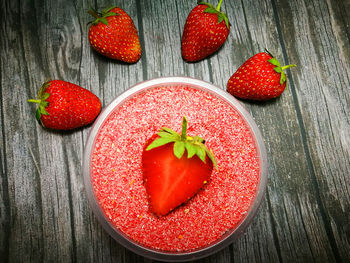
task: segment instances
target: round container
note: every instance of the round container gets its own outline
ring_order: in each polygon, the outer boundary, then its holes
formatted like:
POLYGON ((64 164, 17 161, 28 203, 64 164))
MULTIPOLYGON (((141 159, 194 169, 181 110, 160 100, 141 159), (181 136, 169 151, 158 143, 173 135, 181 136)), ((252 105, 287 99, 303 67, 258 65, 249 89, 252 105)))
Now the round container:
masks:
POLYGON ((256 124, 251 116, 241 103, 228 93, 213 85, 204 81, 186 77, 167 77, 154 79, 142 82, 132 87, 113 100, 101 113, 91 128, 84 151, 83 168, 83 173, 86 192, 90 204, 95 215, 105 230, 119 243, 130 250, 138 254, 152 259, 173 262, 193 260, 205 257, 216 252, 230 244, 241 235, 249 224, 256 213, 264 195, 267 182, 267 156, 265 146, 260 132, 256 124), (154 249, 141 245, 130 238, 117 228, 108 218, 101 207, 98 199, 95 193, 92 178, 92 153, 94 149, 97 137, 101 128, 112 112, 129 99, 138 94, 146 90, 161 86, 185 86, 201 90, 211 94, 233 107, 243 120, 250 131, 251 135, 255 144, 257 159, 259 163, 259 172, 255 195, 245 216, 234 228, 228 231, 213 243, 190 251, 181 252, 166 251, 154 249))

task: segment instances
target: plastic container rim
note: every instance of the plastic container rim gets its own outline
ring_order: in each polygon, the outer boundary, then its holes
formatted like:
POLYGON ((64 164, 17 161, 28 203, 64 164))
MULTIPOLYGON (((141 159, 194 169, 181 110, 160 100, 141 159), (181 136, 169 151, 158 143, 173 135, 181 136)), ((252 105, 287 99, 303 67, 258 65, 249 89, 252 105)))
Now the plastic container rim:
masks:
POLYGON ((256 213, 264 196, 267 184, 268 170, 267 154, 263 138, 258 127, 250 114, 241 103, 227 92, 208 82, 201 80, 188 77, 164 77, 143 81, 131 87, 118 96, 108 105, 103 110, 95 121, 91 128, 85 145, 84 152, 82 169, 85 189, 91 207, 98 220, 104 229, 119 243, 130 250, 140 255, 156 260, 172 262, 179 262, 199 259, 210 255, 222 249, 230 244, 240 236, 248 226, 256 213), (104 215, 95 196, 91 180, 90 168, 91 162, 91 155, 96 137, 101 127, 112 111, 126 99, 146 89, 158 86, 164 86, 167 85, 185 85, 202 89, 224 100, 234 107, 243 119, 250 130, 255 141, 258 156, 260 163, 260 180, 255 198, 246 216, 235 229, 226 234, 217 242, 211 245, 193 251, 185 252, 171 252, 161 251, 145 247, 133 241, 112 225, 104 215))

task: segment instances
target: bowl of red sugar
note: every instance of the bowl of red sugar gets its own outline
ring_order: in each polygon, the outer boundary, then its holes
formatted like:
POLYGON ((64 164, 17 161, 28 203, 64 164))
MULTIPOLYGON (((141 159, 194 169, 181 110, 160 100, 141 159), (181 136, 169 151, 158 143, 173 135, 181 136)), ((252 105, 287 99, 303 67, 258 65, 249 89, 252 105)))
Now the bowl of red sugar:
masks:
POLYGON ((144 81, 130 88, 113 100, 101 113, 91 128, 84 150, 83 171, 85 188, 90 205, 96 217, 105 230, 118 242, 128 249, 142 256, 157 260, 177 262, 202 258, 217 252, 235 241, 249 225, 256 213, 264 195, 267 182, 267 155, 262 136, 254 120, 242 104, 228 93, 212 84, 201 80, 185 77, 167 77, 144 81), (188 136, 197 135, 204 139, 206 144, 213 152, 219 169, 213 169, 210 179, 194 197, 164 216, 156 216, 150 210, 142 172, 142 153, 145 143, 163 127, 168 127, 180 132, 184 115, 188 121, 188 136))

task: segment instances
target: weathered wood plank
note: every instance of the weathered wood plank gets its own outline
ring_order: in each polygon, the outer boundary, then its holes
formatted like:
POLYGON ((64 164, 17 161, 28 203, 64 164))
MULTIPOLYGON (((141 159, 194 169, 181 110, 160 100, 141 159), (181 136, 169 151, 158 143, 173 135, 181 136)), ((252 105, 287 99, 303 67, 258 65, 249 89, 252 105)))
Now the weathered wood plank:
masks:
MULTIPOLYGON (((26 119, 30 120, 34 126, 32 129, 25 129, 25 134, 35 139, 35 143, 28 143, 27 148, 34 149, 33 160, 37 165, 38 186, 35 190, 41 197, 41 215, 42 239, 43 244, 41 258, 45 261, 70 262, 75 258, 74 234, 73 213, 70 204, 73 203, 71 186, 72 180, 72 174, 68 166, 67 148, 69 144, 79 145, 82 137, 75 133, 65 133, 53 132, 42 128, 33 121, 33 113, 35 106, 24 103, 27 114, 26 119)), ((40 85, 46 78, 59 79, 75 82, 80 67, 80 43, 77 38, 80 33, 76 23, 72 19, 75 15, 73 6, 66 3, 52 2, 41 3, 35 2, 21 3, 21 13, 24 21, 21 26, 23 34, 24 55, 27 69, 30 73, 28 77, 30 83, 28 90, 31 94, 27 97, 34 97, 40 85)), ((38 215, 28 214, 36 220, 38 215)), ((17 255, 10 250, 13 256, 17 255)))
POLYGON ((350 191, 349 187, 350 157, 350 125, 349 112, 350 98, 348 90, 350 83, 350 60, 349 52, 350 48, 349 29, 350 18, 349 13, 350 2, 346 1, 291 1, 277 4, 278 15, 286 19, 281 19, 281 29, 290 58, 303 65, 303 70, 299 70, 293 79, 295 86, 295 97, 297 108, 301 116, 301 128, 304 134, 304 138, 308 151, 310 168, 323 214, 322 220, 324 221, 336 259, 346 261, 350 258, 350 240, 349 223, 350 191), (291 27, 294 33, 297 37, 291 37, 291 27))
POLYGON ((27 147, 31 144, 37 145, 38 141, 27 133, 22 131, 31 131, 35 133, 35 123, 27 117, 28 109, 23 101, 29 94, 29 88, 30 82, 28 69, 25 61, 22 29, 23 19, 18 1, 1 2, 1 15, 2 19, 1 28, 1 94, 3 143, 1 151, 6 155, 6 162, 3 167, 5 173, 2 179, 2 195, 5 201, 4 220, 1 228, 2 237, 6 239, 3 253, 5 260, 14 261, 20 256, 29 259, 42 258, 43 252, 43 238, 41 202, 39 172, 35 156, 38 152, 36 147, 27 147))
MULTIPOLYGON (((2 233, 0 237, 0 255, 2 255, 4 261, 8 261, 8 240, 10 232, 10 216, 9 193, 8 189, 7 166, 6 154, 5 145, 4 128, 3 115, 4 117, 2 103, 3 99, 2 96, 2 92, 0 92, 0 114, 1 118, 0 123, 0 136, 1 140, 0 141, 0 233, 2 233)), ((0 64, 0 69, 2 69, 5 65, 1 55, 0 64)), ((0 70, 0 79, 1 77, 2 70, 0 70)), ((2 89, 2 83, 0 83, 1 91, 2 89)), ((2 29, 1 27, 1 32, 3 32, 2 29)), ((0 45, 1 47, 2 41, 0 45)))
MULTIPOLYGON (((5 63, 4 54, 0 51, 0 80, 1 78, 0 87, 0 146, 0 233, 2 233, 0 236, 0 254, 5 262, 8 260, 8 249, 9 247, 8 240, 10 233, 10 213, 9 194, 7 172, 7 156, 5 146, 5 129, 4 122, 3 101, 6 97, 3 97, 3 84, 2 79, 3 69, 7 66, 5 63)), ((5 35, 6 31, 4 23, 1 23, 0 28, 1 35, 5 35)), ((2 18, 4 18, 3 10, 5 10, 5 3, 1 3, 1 9, 0 13, 2 18)), ((3 37, 0 40, 0 47, 5 47, 6 42, 3 37)))

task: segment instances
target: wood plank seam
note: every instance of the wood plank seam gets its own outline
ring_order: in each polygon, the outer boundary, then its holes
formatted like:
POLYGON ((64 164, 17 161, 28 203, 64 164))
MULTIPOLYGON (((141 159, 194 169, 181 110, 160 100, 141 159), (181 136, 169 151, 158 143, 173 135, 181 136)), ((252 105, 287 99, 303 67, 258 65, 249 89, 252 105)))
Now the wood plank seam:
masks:
MULTIPOLYGON (((291 92, 299 125, 300 132, 302 139, 302 144, 306 159, 306 161, 311 180, 315 190, 317 203, 319 207, 320 212, 326 233, 328 237, 332 251, 337 262, 341 261, 340 253, 336 244, 335 238, 333 233, 331 227, 330 219, 325 211, 325 207, 322 201, 314 169, 310 152, 308 145, 305 127, 302 117, 299 101, 295 90, 294 81, 291 75, 288 76, 289 84, 289 88, 291 92)), ((280 19, 279 17, 275 0, 271 0, 272 5, 274 14, 276 21, 276 26, 278 33, 279 42, 281 43, 281 47, 284 60, 286 64, 289 64, 289 61, 285 44, 283 38, 280 19)))
POLYGON ((141 58, 140 58, 142 66, 142 70, 143 80, 146 80, 147 78, 148 73, 147 72, 147 57, 145 45, 144 34, 145 33, 143 28, 142 13, 141 5, 140 1, 136 1, 137 20, 138 22, 138 31, 141 47, 141 58))

